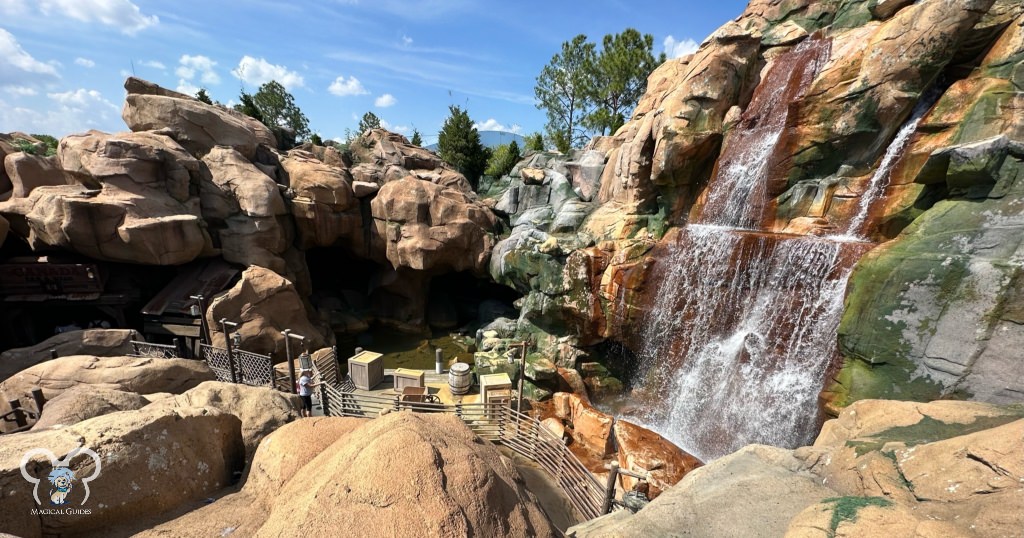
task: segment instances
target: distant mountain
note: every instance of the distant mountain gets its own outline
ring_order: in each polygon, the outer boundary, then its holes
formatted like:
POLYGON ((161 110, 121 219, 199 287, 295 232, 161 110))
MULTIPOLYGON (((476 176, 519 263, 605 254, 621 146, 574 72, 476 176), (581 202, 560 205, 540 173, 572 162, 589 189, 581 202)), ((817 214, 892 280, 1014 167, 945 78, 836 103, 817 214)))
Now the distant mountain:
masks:
MULTIPOLYGON (((478 131, 483 145, 492 149, 502 144, 508 144, 514 140, 519 145, 521 153, 525 144, 525 140, 523 136, 514 133, 502 131, 478 131)), ((437 142, 423 147, 423 148, 437 152, 437 142)))

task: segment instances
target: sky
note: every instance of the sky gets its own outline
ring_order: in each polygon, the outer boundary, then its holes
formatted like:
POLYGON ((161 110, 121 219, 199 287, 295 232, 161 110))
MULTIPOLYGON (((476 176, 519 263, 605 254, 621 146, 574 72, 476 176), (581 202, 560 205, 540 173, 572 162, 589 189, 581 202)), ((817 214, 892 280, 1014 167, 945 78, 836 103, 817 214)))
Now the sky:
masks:
POLYGON ((671 58, 693 51, 711 32, 743 11, 744 0, 719 0, 715 2, 624 0, 495 2, 482 0, 174 0, 0 0, 0 132, 20 131, 61 136, 93 129, 110 132, 127 130, 120 116, 126 76, 133 75, 192 95, 202 86, 217 101, 234 105, 243 89, 253 94, 264 81, 276 80, 284 85, 309 119, 311 130, 325 139, 343 139, 366 111, 373 111, 388 129, 408 135, 416 128, 426 143, 434 142, 451 104, 465 108, 481 130, 503 130, 525 134, 544 130, 545 113, 535 107, 534 88, 537 75, 566 41, 582 33, 598 44, 603 36, 631 27, 654 36, 654 53, 666 52, 671 58))

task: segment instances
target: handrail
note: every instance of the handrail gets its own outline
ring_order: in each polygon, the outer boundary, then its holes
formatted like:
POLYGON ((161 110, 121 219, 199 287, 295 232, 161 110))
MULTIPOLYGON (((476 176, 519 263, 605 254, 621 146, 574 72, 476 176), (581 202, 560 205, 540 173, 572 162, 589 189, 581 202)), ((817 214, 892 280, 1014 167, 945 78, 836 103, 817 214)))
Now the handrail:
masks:
POLYGON ((516 411, 505 404, 495 403, 449 404, 410 402, 400 402, 398 398, 355 393, 344 387, 337 371, 329 371, 332 366, 336 368, 337 361, 322 361, 328 371, 321 372, 318 364, 313 365, 314 380, 318 384, 324 415, 375 418, 383 411, 411 410, 418 412, 437 412, 457 415, 474 433, 482 438, 503 446, 536 463, 550 475, 580 514, 587 519, 599 517, 603 512, 607 499, 606 488, 565 444, 535 418, 516 411))
POLYGON ((179 350, 177 345, 158 344, 154 343, 131 340, 130 342, 132 349, 130 356, 153 358, 180 358, 179 350))

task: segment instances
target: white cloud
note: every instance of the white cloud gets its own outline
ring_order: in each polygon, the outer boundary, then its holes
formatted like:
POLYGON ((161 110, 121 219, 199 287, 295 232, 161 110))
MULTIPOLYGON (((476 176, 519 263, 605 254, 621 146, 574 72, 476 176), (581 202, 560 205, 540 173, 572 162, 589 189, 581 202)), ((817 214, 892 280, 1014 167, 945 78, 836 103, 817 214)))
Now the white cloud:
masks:
POLYGON ((147 16, 142 14, 138 6, 128 0, 38 0, 38 6, 42 13, 47 16, 61 15, 87 23, 97 22, 105 25, 119 28, 123 34, 133 35, 144 29, 159 24, 158 16, 147 16))
POLYGON ((273 80, 279 83, 289 90, 304 87, 304 78, 294 71, 290 71, 284 66, 272 64, 262 58, 257 59, 247 55, 241 59, 237 68, 233 70, 232 74, 241 80, 253 86, 258 86, 273 80))
POLYGON ((89 59, 81 57, 79 57, 74 60, 75 65, 76 64, 87 68, 91 68, 95 66, 95 62, 89 59))
POLYGON ((195 95, 201 88, 184 79, 179 79, 178 86, 176 87, 176 91, 189 95, 195 95))
POLYGON ((521 126, 517 124, 513 124, 509 126, 504 125, 493 118, 490 118, 480 124, 480 122, 474 123, 473 127, 481 131, 501 131, 519 134, 522 130, 521 126))
POLYGON ((113 132, 123 128, 119 107, 107 100, 96 90, 78 89, 64 92, 46 94, 53 101, 53 105, 30 108, 10 106, 0 101, 0 124, 7 129, 18 131, 50 134, 59 138, 69 134, 95 129, 113 132))
POLYGON ((664 52, 670 58, 677 58, 695 52, 699 46, 699 43, 689 37, 678 42, 671 34, 663 40, 664 52))
POLYGON ((393 125, 389 122, 385 120, 381 119, 380 123, 383 128, 389 131, 405 135, 411 135, 412 130, 411 126, 403 125, 393 125))
POLYGON ((220 83, 220 79, 215 70, 216 62, 205 56, 199 55, 193 56, 185 54, 179 60, 179 66, 175 72, 182 80, 191 84, 198 78, 201 83, 213 85, 220 83))
POLYGON ((21 97, 32 96, 37 95, 37 91, 31 87, 17 86, 9 86, 5 88, 5 89, 8 94, 17 97, 21 97))
POLYGON ((0 86, 31 86, 48 83, 56 82, 60 77, 53 65, 38 61, 23 49, 12 34, 0 27, 0 86))
POLYGON ((397 99, 392 95, 388 93, 385 93, 375 99, 374 104, 376 107, 383 108, 391 107, 397 103, 397 99))
MULTIPOLYGON (((139 65, 156 69, 161 70, 166 70, 166 65, 161 62, 152 60, 148 60, 146 61, 140 61, 139 65)), ((216 65, 214 61, 213 65, 216 65)))
POLYGON ((414 39, 406 35, 403 35, 401 39, 403 46, 409 47, 408 46, 412 45, 414 39))
POLYGON ((352 75, 347 80, 343 75, 337 77, 327 90, 333 94, 339 96, 343 96, 364 95, 369 93, 363 86, 361 82, 352 75))

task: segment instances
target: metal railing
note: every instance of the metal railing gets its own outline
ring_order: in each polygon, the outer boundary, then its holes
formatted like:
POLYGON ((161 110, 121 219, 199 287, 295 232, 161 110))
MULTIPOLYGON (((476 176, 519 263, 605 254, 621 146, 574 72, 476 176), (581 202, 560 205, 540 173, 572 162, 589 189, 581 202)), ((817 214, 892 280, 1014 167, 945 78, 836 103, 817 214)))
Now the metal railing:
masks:
POLYGON ((236 349, 229 350, 201 343, 200 348, 201 358, 206 362, 215 375, 218 381, 238 383, 255 386, 275 387, 275 380, 273 364, 271 356, 258 354, 236 349))
POLYGON ((130 343, 132 348, 132 352, 129 356, 155 358, 180 358, 179 346, 175 345, 168 345, 152 343, 133 340, 130 343))
POLYGON ((475 433, 482 438, 503 446, 539 465, 553 478, 579 513, 586 519, 596 518, 604 513, 609 505, 607 489, 568 448, 561 439, 544 427, 536 418, 520 413, 501 403, 449 404, 404 402, 395 397, 358 394, 342 387, 336 361, 332 364, 324 362, 327 371, 320 371, 320 363, 314 364, 314 379, 319 385, 319 394, 325 415, 370 418, 378 417, 385 410, 395 411, 402 410, 455 414, 475 433), (328 378, 339 381, 327 382, 328 378))

